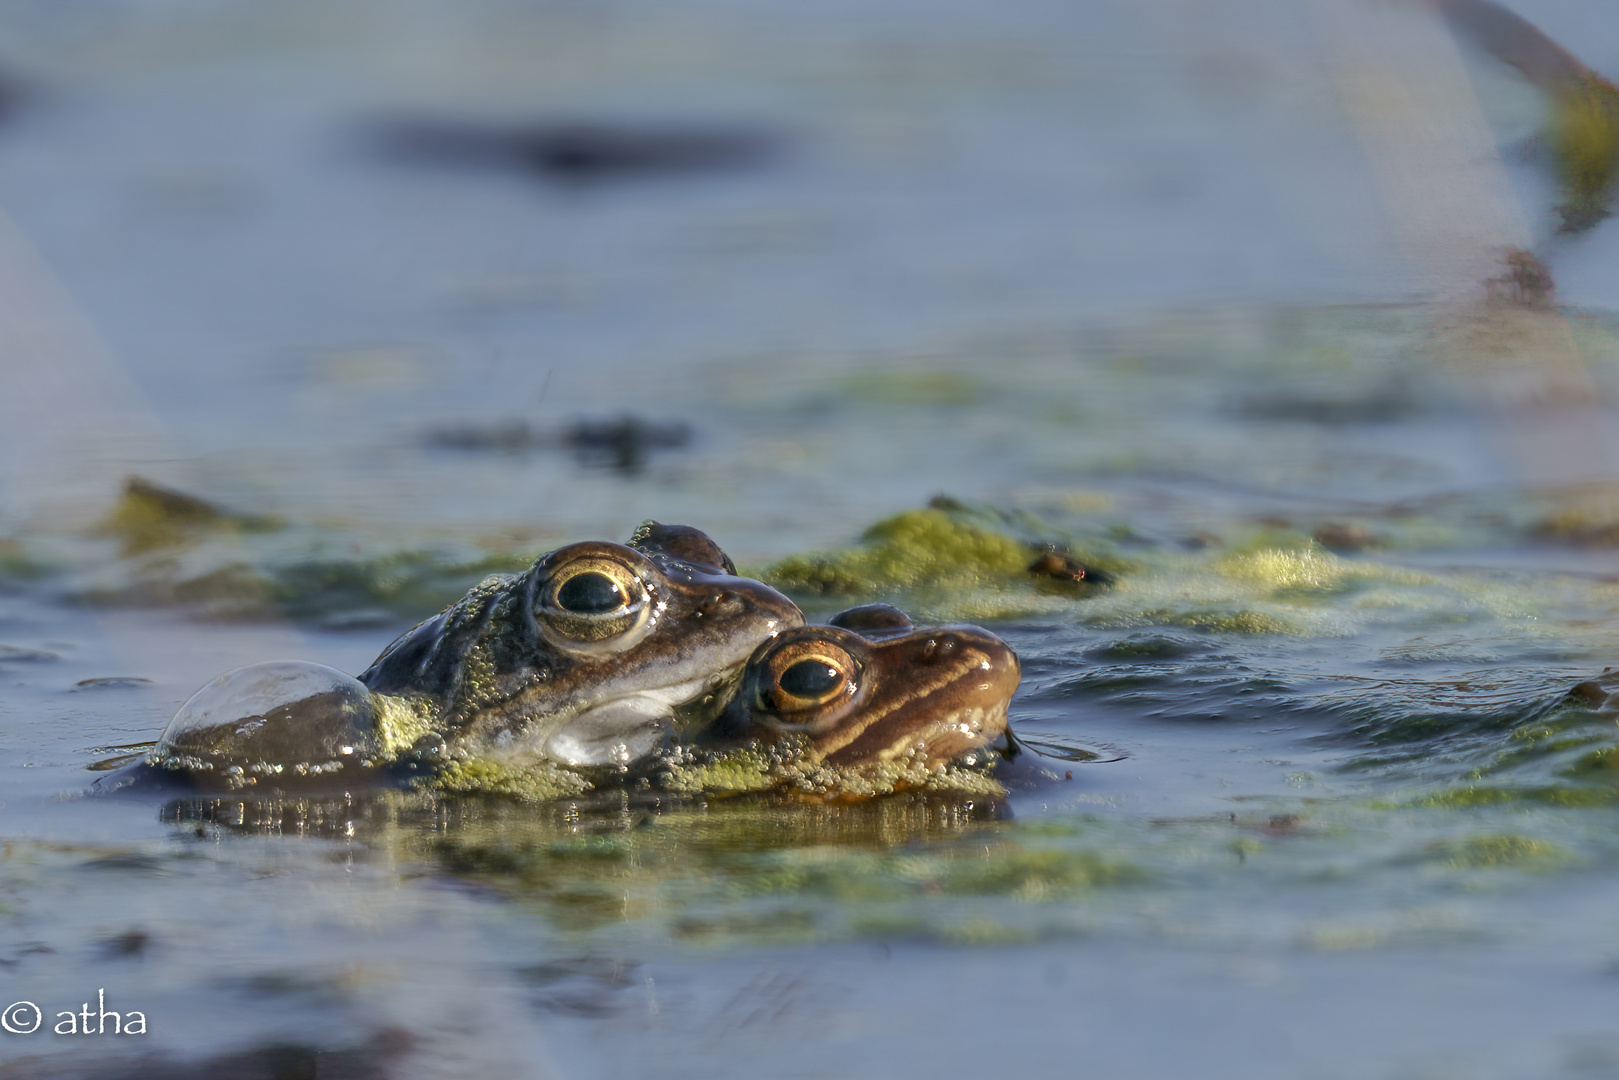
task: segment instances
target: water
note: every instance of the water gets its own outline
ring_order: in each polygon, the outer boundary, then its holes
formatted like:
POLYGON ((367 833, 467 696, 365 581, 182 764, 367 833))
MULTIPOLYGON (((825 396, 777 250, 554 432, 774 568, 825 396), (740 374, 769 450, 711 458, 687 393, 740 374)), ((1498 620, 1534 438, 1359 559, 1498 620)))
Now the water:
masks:
MULTIPOLYGON (((1609 485, 1619 338, 1609 228, 1553 246, 1550 185, 1519 144, 1535 127, 1538 101, 1482 58, 1453 69, 1482 112, 1436 114, 1509 150, 1474 157, 1482 202, 1422 204, 1404 169, 1440 160, 1357 110, 1367 41, 1426 72, 1457 62, 1422 10, 1266 3, 782 8, 766 5, 107 2, 90 9, 7 0, 4 60, 27 92, 0 128, 0 202, 17 227, 3 239, 7 400, 0 402, 0 1000, 39 1004, 41 1032, 0 1035, 0 1071, 11 1077, 310 1074, 318 1067, 366 1076, 966 1075, 1527 1077, 1608 1075, 1619 1068, 1615 710, 1565 699, 1619 656, 1609 485), (222 670, 280 656, 361 671, 394 635, 482 573, 575 538, 624 537, 644 517, 702 526, 746 566, 851 543, 866 525, 940 495, 1015 510, 1133 567, 1090 599, 960 592, 902 598, 936 618, 991 617, 1025 662, 1014 724, 1103 751, 1109 762, 1018 761, 1004 801, 892 799, 848 807, 653 798, 530 806, 392 792, 261 802, 79 799, 91 763, 155 736, 182 700, 222 670), (757 133, 774 152, 714 169, 580 181, 478 161, 432 162, 388 152, 379 132, 412 120, 504 127, 551 119, 757 133), (208 498, 238 515, 150 547, 96 532, 129 472, 208 498), (1502 243, 1538 243, 1568 306, 1560 314, 1474 307, 1502 243), (622 471, 565 446, 570 424, 627 415, 693 433, 622 471), (46 1033, 98 992, 145 1035, 46 1033), (1482 230, 1479 252, 1425 241, 1460 225, 1482 230), (482 448, 446 448, 444 431, 486 433, 482 448)), ((1522 8, 1601 71, 1619 71, 1598 4, 1522 8)))

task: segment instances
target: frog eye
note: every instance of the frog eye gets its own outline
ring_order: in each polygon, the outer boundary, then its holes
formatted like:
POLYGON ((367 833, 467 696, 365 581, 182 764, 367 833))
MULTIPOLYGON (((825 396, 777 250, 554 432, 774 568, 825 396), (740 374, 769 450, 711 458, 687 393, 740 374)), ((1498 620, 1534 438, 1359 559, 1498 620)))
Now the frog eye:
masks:
POLYGON ((539 588, 535 615, 543 633, 562 646, 589 651, 625 647, 640 635, 633 633, 646 626, 652 607, 647 584, 634 567, 607 557, 583 556, 556 567, 539 588))
POLYGON ((766 674, 759 687, 760 705, 774 712, 790 713, 819 708, 851 696, 856 691, 859 669, 853 658, 844 649, 825 641, 792 642, 769 659, 766 674))
POLYGON ((595 571, 585 571, 572 576, 556 589, 556 603, 561 609, 578 614, 597 615, 606 614, 626 605, 629 600, 619 585, 606 575, 595 571))
POLYGON ((845 680, 843 673, 831 664, 820 659, 808 659, 797 662, 781 673, 777 680, 777 687, 784 693, 800 699, 820 699, 839 688, 845 680))

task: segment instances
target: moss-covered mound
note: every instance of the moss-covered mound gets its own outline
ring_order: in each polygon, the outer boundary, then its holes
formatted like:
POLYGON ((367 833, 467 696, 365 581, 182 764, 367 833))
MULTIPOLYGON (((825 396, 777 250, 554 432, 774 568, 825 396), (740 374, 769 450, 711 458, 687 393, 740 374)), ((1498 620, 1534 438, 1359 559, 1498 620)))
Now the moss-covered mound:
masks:
POLYGON ((1095 542, 1084 547, 1029 517, 977 508, 938 498, 929 507, 901 512, 871 525, 852 547, 788 557, 761 571, 762 579, 812 606, 861 600, 885 599, 912 606, 924 616, 995 618, 1058 609, 1131 571, 1134 565, 1095 542))

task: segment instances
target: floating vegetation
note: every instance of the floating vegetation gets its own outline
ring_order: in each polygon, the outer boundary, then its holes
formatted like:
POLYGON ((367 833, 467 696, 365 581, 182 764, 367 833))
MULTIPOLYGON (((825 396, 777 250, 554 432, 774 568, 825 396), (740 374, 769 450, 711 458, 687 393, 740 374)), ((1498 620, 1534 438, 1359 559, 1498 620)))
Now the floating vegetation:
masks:
POLYGON ((1574 687, 1531 689, 1508 695, 1474 693, 1474 708, 1446 710, 1440 700, 1399 720, 1386 702, 1367 701, 1359 711, 1382 713, 1375 722, 1359 725, 1357 735, 1386 749, 1356 757, 1346 768, 1357 771, 1385 770, 1397 775, 1412 767, 1439 783, 1432 789, 1397 805, 1454 809, 1520 805, 1539 805, 1571 808, 1619 805, 1619 713, 1611 703, 1612 679, 1606 678, 1574 687))
POLYGON ((1444 0, 1440 8, 1453 25, 1494 56, 1518 69, 1522 75, 1551 98, 1547 134, 1552 151, 1554 169, 1562 189, 1563 203, 1558 208, 1562 233, 1581 233, 1609 215, 1608 208, 1619 173, 1619 90, 1527 20, 1491 0, 1444 0))
POLYGON ((986 393, 986 387, 978 377, 966 372, 943 370, 917 370, 892 369, 867 371, 847 378, 842 383, 843 391, 852 401, 890 406, 898 405, 948 407, 966 407, 978 403, 986 393))
POLYGON ((578 773, 550 763, 534 763, 519 768, 484 759, 449 762, 422 780, 422 787, 453 794, 493 795, 524 802, 541 802, 584 793, 592 787, 589 780, 578 773))
POLYGON ((927 617, 999 617, 1062 610, 1061 600, 1081 599, 1132 570, 1136 564, 1115 554, 1100 540, 1080 550, 1073 540, 1032 516, 984 510, 941 497, 925 508, 898 513, 871 526, 850 549, 788 557, 763 570, 763 580, 793 595, 809 598, 832 597, 840 604, 852 598, 890 600, 911 603, 927 617))
POLYGON ((1611 485, 1585 485, 1561 493, 1560 505, 1532 523, 1528 531, 1533 538, 1582 546, 1599 547, 1619 547, 1619 489, 1611 485))
POLYGON ((270 516, 233 514, 205 500, 155 483, 138 476, 126 479, 122 495, 98 526, 98 533, 118 539, 123 555, 137 555, 163 549, 187 546, 213 535, 274 532, 284 527, 284 523, 270 516))
POLYGON ((1592 74, 1567 84, 1556 96, 1552 108, 1549 135, 1564 199, 1558 210, 1561 232, 1580 234, 1608 216, 1615 185, 1619 178, 1619 90, 1610 82, 1592 74))
POLYGON ((429 615, 462 596, 473 584, 490 574, 521 571, 531 565, 535 552, 482 551, 474 547, 387 549, 374 539, 307 524, 294 525, 274 516, 231 512, 192 495, 131 476, 118 500, 92 532, 94 536, 116 542, 118 560, 84 558, 48 566, 20 542, 0 543, 0 577, 20 582, 57 580, 74 601, 95 606, 174 606, 206 618, 255 619, 282 617, 325 622, 335 627, 373 625, 429 615))
POLYGON ((202 558, 142 565, 109 584, 89 583, 75 594, 80 602, 100 606, 178 606, 208 618, 251 619, 282 617, 330 622, 335 627, 373 624, 427 616, 459 598, 475 583, 490 574, 522 571, 533 561, 530 555, 492 555, 462 561, 433 550, 398 551, 367 557, 332 559, 298 544, 289 550, 254 553, 229 550, 241 560, 207 568, 208 555, 222 556, 227 552, 199 552, 202 558), (188 574, 199 563, 206 568, 188 574))
POLYGON ((968 797, 999 798, 1007 792, 990 770, 997 760, 991 751, 973 755, 961 763, 929 762, 924 755, 846 765, 806 762, 797 745, 789 739, 769 748, 750 744, 734 750, 717 753, 682 752, 674 755, 658 772, 658 788, 688 795, 718 795, 776 791, 812 801, 849 802, 902 792, 927 792, 968 797))

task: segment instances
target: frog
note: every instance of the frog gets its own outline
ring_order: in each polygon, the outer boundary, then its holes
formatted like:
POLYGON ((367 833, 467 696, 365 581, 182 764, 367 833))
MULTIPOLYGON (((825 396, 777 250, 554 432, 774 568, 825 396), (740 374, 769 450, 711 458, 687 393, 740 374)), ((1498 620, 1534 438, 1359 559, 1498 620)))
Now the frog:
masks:
POLYGON ((273 661, 239 669, 215 680, 182 706, 152 751, 97 785, 104 791, 158 772, 202 788, 282 787, 370 778, 402 768, 423 771, 466 760, 493 761, 510 770, 536 766, 621 769, 654 750, 670 731, 677 706, 708 698, 740 668, 759 643, 805 622, 794 602, 768 585, 737 575, 735 564, 712 539, 697 529, 648 521, 624 544, 586 540, 545 553, 523 574, 489 576, 459 601, 398 637, 358 678, 303 661, 273 661))
MULTIPOLYGON (((759 644, 728 697, 711 722, 674 761, 662 781, 670 787, 713 791, 782 788, 847 799, 926 785, 960 766, 988 766, 995 757, 991 745, 1008 737, 1008 707, 1022 677, 1017 654, 1003 639, 981 627, 965 624, 919 627, 903 612, 888 604, 872 603, 841 611, 823 624, 788 629, 759 644)), ((992 781, 981 784, 986 793, 1000 793, 992 781)))

